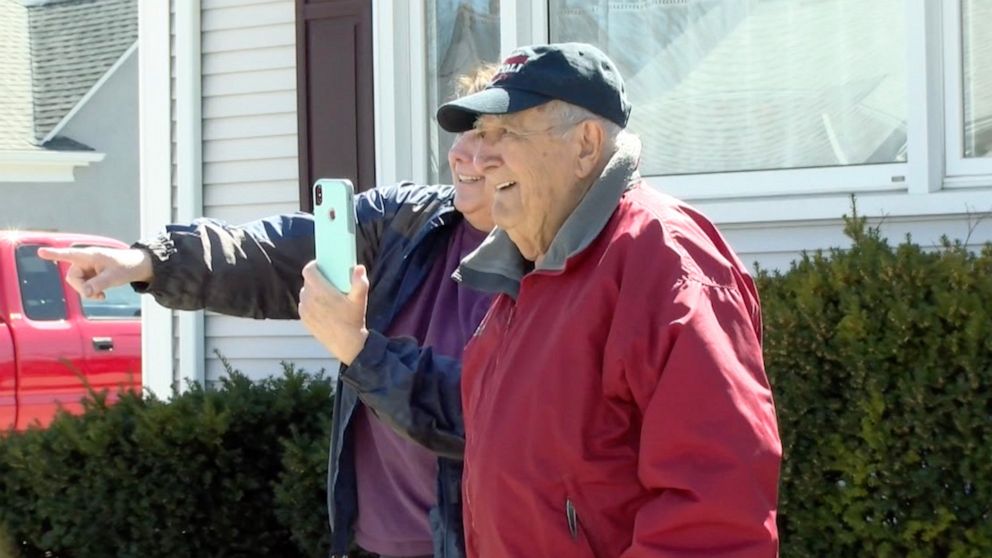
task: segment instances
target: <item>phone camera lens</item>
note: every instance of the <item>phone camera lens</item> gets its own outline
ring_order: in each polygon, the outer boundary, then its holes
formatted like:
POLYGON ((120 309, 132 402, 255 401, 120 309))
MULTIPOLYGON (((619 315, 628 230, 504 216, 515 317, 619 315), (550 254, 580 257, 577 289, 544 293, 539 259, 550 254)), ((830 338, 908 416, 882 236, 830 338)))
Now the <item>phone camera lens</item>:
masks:
POLYGON ((322 190, 321 186, 318 185, 315 191, 315 201, 317 205, 321 205, 322 203, 322 190))

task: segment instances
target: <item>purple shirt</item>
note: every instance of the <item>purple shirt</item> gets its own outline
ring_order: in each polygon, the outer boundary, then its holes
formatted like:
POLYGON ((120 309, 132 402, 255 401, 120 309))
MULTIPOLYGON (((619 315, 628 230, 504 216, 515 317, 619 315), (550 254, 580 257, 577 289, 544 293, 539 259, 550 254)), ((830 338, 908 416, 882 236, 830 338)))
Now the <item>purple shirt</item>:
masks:
MULTIPOLYGON (((437 458, 429 451, 397 434, 376 418, 366 406, 360 405, 354 417, 358 508, 355 530, 358 545, 367 551, 394 556, 417 556, 434 554, 428 512, 436 503, 437 458)), ((463 349, 487 311, 491 298, 487 295, 461 286, 450 278, 460 261, 479 246, 486 235, 462 221, 453 232, 443 258, 436 258, 423 284, 400 312, 385 334, 390 337, 413 336, 422 347, 431 347, 437 354, 460 359, 463 349)))

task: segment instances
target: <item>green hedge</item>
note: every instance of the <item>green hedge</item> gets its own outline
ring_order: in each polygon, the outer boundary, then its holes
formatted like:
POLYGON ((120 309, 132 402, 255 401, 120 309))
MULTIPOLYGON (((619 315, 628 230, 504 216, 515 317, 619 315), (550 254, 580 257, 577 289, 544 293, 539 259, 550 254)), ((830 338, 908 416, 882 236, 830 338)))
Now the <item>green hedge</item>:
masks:
MULTIPOLYGON (((992 246, 974 255, 955 242, 927 252, 908 242, 892 247, 860 218, 846 221, 853 248, 805 256, 784 273, 757 276, 764 309, 766 365, 774 388, 785 452, 779 518, 783 557, 992 557, 992 246)), ((98 397, 83 417, 60 416, 49 430, 14 435, 0 442, 0 525, 0 539, 18 542, 21 556, 104 557, 324 556, 327 546, 324 486, 331 394, 328 380, 288 369, 282 378, 254 383, 235 373, 215 391, 194 388, 168 403, 129 396, 110 408, 98 397)))
POLYGON ((332 385, 322 374, 308 375, 286 364, 284 377, 255 383, 234 371, 214 391, 195 387, 165 403, 154 398, 128 395, 109 407, 101 395, 92 399, 81 417, 60 415, 47 430, 33 430, 5 438, 0 445, 0 526, 23 558, 46 556, 84 558, 128 557, 323 556, 327 548, 325 485, 332 385))
POLYGON ((779 523, 783 557, 992 557, 992 247, 976 255, 945 239, 939 249, 926 251, 909 241, 893 248, 858 216, 847 221, 846 233, 854 240, 852 249, 804 256, 785 274, 758 274, 765 321, 765 362, 775 394, 785 455, 781 488, 779 523))

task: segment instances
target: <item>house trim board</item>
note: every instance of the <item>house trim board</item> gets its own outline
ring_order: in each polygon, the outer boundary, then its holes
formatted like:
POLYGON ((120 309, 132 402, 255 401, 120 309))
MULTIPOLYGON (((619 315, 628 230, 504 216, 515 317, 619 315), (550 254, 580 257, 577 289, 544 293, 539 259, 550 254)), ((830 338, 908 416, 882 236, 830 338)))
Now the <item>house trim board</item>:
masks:
MULTIPOLYGON (((150 237, 158 233, 172 219, 171 154, 170 39, 170 2, 143 0, 138 3, 139 124, 140 230, 143 237, 150 237)), ((148 295, 142 298, 142 379, 144 388, 159 397, 168 398, 172 393, 174 383, 173 372, 173 330, 172 311, 159 305, 148 295)))
POLYGON ((69 183, 74 182, 74 169, 102 161, 106 154, 92 151, 51 151, 39 149, 31 151, 0 151, 0 184, 7 183, 69 183))
MULTIPOLYGON (((203 190, 202 91, 201 0, 188 0, 176 3, 175 40, 176 80, 176 137, 177 221, 189 222, 203 215, 203 190)), ((204 311, 181 311, 177 314, 178 338, 178 374, 203 385, 206 380, 204 311)), ((179 389, 183 391, 187 387, 180 383, 179 389)))

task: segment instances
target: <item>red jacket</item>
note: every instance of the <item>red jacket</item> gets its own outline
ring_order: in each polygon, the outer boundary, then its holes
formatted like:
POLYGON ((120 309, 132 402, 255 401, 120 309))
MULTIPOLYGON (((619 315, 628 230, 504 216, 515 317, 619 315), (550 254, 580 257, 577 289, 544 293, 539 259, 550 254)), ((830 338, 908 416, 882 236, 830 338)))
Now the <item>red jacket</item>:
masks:
MULTIPOLYGON (((498 298, 464 353, 462 389, 467 443, 463 488, 468 556, 488 558, 538 556, 561 558, 606 557, 772 557, 777 555, 776 502, 781 449, 772 398, 762 361, 760 309, 754 283, 713 225, 694 210, 645 186, 618 180, 632 171, 614 168, 583 201, 558 236, 545 261, 532 272, 521 271, 517 291, 504 274, 498 298)), ((509 247, 507 238, 494 240, 473 259, 477 262, 509 247)), ((500 281, 463 267, 462 279, 490 287, 500 281)))

